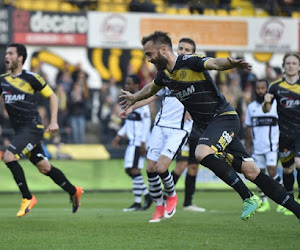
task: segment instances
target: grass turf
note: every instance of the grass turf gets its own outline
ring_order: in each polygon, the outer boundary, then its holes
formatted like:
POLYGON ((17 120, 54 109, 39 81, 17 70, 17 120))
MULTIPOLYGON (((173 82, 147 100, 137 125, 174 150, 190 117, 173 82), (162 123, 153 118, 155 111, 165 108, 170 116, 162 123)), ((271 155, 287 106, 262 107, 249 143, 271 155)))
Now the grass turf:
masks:
MULTIPOLYGON (((50 161, 52 165, 62 170, 69 180, 75 185, 79 185, 83 186, 85 190, 121 190, 125 189, 129 190, 132 188, 132 184, 131 180, 125 172, 123 166, 123 160, 115 159, 110 160, 96 161, 80 161, 70 160, 62 161, 56 160, 50 161)), ((58 191, 62 189, 56 185, 55 185, 51 179, 39 173, 39 171, 27 160, 21 160, 20 163, 24 170, 28 185, 31 191, 58 191)), ((11 173, 2 161, 0 164, 0 192, 8 191, 18 191, 18 187, 14 181, 11 173)), ((197 188, 202 189, 230 189, 224 182, 220 181, 215 182, 197 182, 197 188)), ((176 186, 177 189, 184 189, 184 178, 180 178, 176 186)), ((174 161, 169 168, 170 173, 175 166, 174 161)), ((254 187, 253 183, 247 182, 247 184, 250 188, 254 187)), ((146 181, 145 167, 142 171, 146 181)), ((206 172, 210 172, 207 168, 206 172)))
POLYGON ((285 216, 276 212, 276 204, 271 203, 272 208, 270 212, 255 215, 245 222, 240 219, 242 204, 237 194, 233 192, 196 192, 193 203, 203 206, 208 210, 204 213, 182 211, 183 193, 179 191, 179 204, 176 214, 170 219, 166 219, 159 223, 147 223, 154 211, 153 205, 148 211, 130 212, 122 212, 122 208, 129 206, 132 202, 133 198, 130 192, 85 192, 82 197, 82 206, 76 215, 71 213, 71 206, 68 202, 68 196, 62 192, 57 193, 36 193, 38 203, 29 214, 21 218, 15 217, 20 204, 20 194, 0 194, 0 249, 132 249, 298 249, 299 245, 300 228, 295 216, 285 216))

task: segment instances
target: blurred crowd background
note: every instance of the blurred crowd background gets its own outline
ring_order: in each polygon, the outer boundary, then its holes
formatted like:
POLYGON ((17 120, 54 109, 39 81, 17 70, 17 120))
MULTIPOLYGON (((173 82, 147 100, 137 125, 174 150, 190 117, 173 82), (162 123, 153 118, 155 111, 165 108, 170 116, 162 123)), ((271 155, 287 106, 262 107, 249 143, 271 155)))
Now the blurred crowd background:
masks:
MULTIPOLYGON (((65 143, 76 144, 93 143, 100 143, 108 145, 122 125, 123 121, 117 116, 121 110, 119 104, 120 89, 124 86, 124 80, 118 83, 112 75, 108 81, 102 81, 101 89, 89 89, 87 82, 89 76, 82 68, 80 63, 76 65, 76 69, 71 69, 69 64, 65 63, 64 68, 57 73, 55 83, 53 87, 59 101, 59 108, 58 121, 60 128, 60 133, 52 137, 45 132, 45 143, 52 143, 56 144, 65 143), (97 119, 96 123, 92 119, 92 113, 96 111, 97 119), (92 97, 98 99, 92 101, 92 97)), ((87 10, 129 12, 152 12, 172 14, 208 15, 233 16, 283 16, 300 17, 300 0, 253 0, 249 1, 243 0, 206 0, 200 1, 168 0, 89 0, 85 1, 81 0, 47 0, 43 1, 29 0, 1 0, 1 6, 11 6, 22 9, 50 11, 76 11, 87 10)), ((240 115, 242 126, 239 136, 243 140, 245 135, 244 119, 247 106, 254 98, 254 86, 257 76, 252 72, 236 69, 220 72, 212 74, 219 89, 236 109, 240 115)), ((2 101, 0 111, 1 146, 6 148, 13 133, 2 101)), ((155 68, 145 61, 139 70, 138 74, 141 79, 141 87, 153 80, 156 74, 155 68)), ((282 75, 281 69, 266 63, 264 75, 259 77, 266 79, 270 82, 275 80, 282 75)), ((40 97, 39 108, 45 127, 49 122, 49 103, 40 97)), ((29 70, 39 73, 47 82, 48 75, 42 69, 42 62, 29 70)), ((158 110, 160 103, 151 104, 151 110, 153 119, 158 110)), ((129 64, 127 74, 133 73, 129 64)), ((174 44, 174 50, 176 50, 176 44, 174 44)))

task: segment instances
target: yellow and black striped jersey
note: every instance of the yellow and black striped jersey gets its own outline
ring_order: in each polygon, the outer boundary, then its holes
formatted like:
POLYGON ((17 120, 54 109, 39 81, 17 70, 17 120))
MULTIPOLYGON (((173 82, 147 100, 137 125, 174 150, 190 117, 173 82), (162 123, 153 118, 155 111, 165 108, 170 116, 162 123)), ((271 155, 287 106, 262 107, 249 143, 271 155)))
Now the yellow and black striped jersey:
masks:
POLYGON ((191 114, 193 120, 201 129, 205 129, 212 119, 216 116, 228 113, 236 114, 233 107, 227 102, 225 98, 220 92, 205 67, 206 61, 210 59, 209 57, 204 57, 200 55, 182 55, 177 58, 174 69, 170 72, 166 70, 158 72, 154 82, 157 86, 166 86, 172 91, 172 95, 176 96, 178 100, 182 102, 187 111, 191 114))
POLYGON ((11 126, 17 131, 21 129, 26 126, 37 127, 41 127, 42 123, 41 118, 38 112, 37 107, 38 106, 36 92, 40 92, 44 97, 49 98, 53 91, 40 75, 29 71, 23 70, 22 73, 16 76, 12 76, 10 73, 4 74, 0 76, 0 92, 2 95, 5 102, 5 106, 10 118, 11 126))
POLYGON ((285 78, 281 78, 276 81, 271 83, 268 92, 273 95, 277 102, 277 110, 279 117, 279 121, 280 133, 285 136, 294 137, 295 135, 300 133, 300 79, 293 84, 288 83, 285 78))

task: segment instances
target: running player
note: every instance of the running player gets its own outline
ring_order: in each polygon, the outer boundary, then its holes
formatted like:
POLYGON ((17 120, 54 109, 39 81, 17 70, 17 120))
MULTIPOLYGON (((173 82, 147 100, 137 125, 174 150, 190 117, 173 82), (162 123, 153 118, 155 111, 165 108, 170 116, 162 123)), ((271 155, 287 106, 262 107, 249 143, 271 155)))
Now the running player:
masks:
POLYGON ((22 201, 20 209, 16 215, 19 217, 26 215, 33 207, 37 202, 36 196, 32 195, 28 188, 23 170, 18 161, 22 155, 26 156, 39 170, 42 173, 48 176, 58 185, 67 192, 70 196, 72 204, 72 212, 75 213, 78 209, 80 205, 80 199, 83 192, 82 187, 77 186, 73 186, 61 171, 50 164, 44 153, 41 143, 43 138, 44 130, 40 116, 37 110, 37 99, 35 93, 38 92, 44 97, 49 99, 50 103, 51 118, 50 123, 46 130, 51 133, 57 132, 59 128, 57 122, 58 105, 56 96, 50 87, 40 75, 22 69, 27 56, 26 47, 22 44, 14 44, 8 45, 5 58, 7 73, 0 76, 0 92, 4 99, 6 109, 9 115, 11 124, 15 132, 15 136, 4 154, 3 159, 5 163, 12 173, 16 183, 22 194, 22 201))
POLYGON ((300 224, 300 206, 286 191, 282 186, 270 177, 260 171, 240 141, 235 135, 239 131, 240 123, 237 113, 231 105, 226 100, 224 96, 220 93, 207 70, 225 70, 235 68, 240 68, 251 70, 251 65, 242 59, 222 58, 214 58, 192 55, 176 56, 172 50, 172 43, 170 37, 164 32, 157 31, 143 38, 142 43, 145 54, 149 62, 153 63, 158 71, 157 75, 154 81, 146 85, 138 92, 132 95, 130 92, 122 90, 121 101, 122 108, 126 109, 136 102, 151 96, 166 86, 172 90, 172 94, 176 96, 183 104, 192 117, 194 122, 198 126, 202 133, 195 152, 196 159, 203 165, 212 170, 215 174, 239 193, 244 202, 244 208, 240 219, 246 220, 255 213, 261 204, 261 199, 257 196, 252 194, 232 168, 244 174, 246 178, 255 183, 265 194, 276 202, 291 210, 297 217, 300 224))
MULTIPOLYGON (((124 212, 131 211, 135 211, 142 210, 142 196, 146 197, 145 198, 145 203, 143 209, 146 210, 151 206, 152 200, 148 190, 144 182, 143 177, 141 174, 141 170, 144 166, 145 157, 146 153, 146 142, 150 133, 151 123, 151 116, 149 106, 145 104, 145 106, 139 108, 134 111, 126 116, 126 119, 124 124, 115 137, 112 142, 114 148, 119 148, 119 143, 122 137, 127 137, 129 141, 125 154, 124 161, 124 165, 125 171, 132 179, 132 192, 134 196, 134 203, 128 208, 123 209, 124 212)), ((140 80, 139 76, 133 74, 128 76, 126 80, 125 87, 126 90, 132 93, 138 92, 140 85, 140 80)))
MULTIPOLYGON (((277 172, 278 150, 279 135, 278 118, 276 107, 276 101, 274 101, 269 112, 264 113, 261 105, 264 100, 264 96, 267 92, 268 87, 268 83, 265 79, 256 81, 255 92, 256 99, 248 105, 246 113, 245 124, 247 127, 245 146, 248 152, 252 152, 252 157, 259 168, 265 173, 267 169, 270 176, 281 184, 281 179, 277 172)), ((260 189, 260 196, 262 200, 262 206, 256 211, 261 212, 265 212, 270 210, 271 206, 265 194, 260 189)))
MULTIPOLYGON (((268 92, 265 96, 265 101, 263 104, 264 111, 268 111, 271 109, 273 100, 277 100, 277 109, 279 117, 279 127, 280 131, 279 144, 279 155, 283 168, 283 181, 285 189, 286 189, 291 197, 294 197, 293 189, 295 180, 294 175, 295 166, 296 166, 298 187, 299 192, 297 200, 300 204, 300 82, 299 78, 300 64, 300 58, 298 54, 286 54, 284 57, 282 66, 284 70, 284 76, 276 81, 271 83, 268 92)), ((287 215, 292 214, 288 209, 283 212, 287 215)))

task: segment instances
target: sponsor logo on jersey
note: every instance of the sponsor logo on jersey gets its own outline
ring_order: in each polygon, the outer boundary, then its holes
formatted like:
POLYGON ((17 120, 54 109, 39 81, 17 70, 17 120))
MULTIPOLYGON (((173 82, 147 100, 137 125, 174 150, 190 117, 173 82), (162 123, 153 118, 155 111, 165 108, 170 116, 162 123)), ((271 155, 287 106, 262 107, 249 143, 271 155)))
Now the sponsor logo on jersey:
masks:
POLYGON ((285 98, 281 98, 280 101, 280 103, 283 107, 288 108, 295 108, 295 107, 300 105, 300 100, 298 99, 294 100, 293 98, 289 97, 290 98, 286 97, 285 98))
POLYGON ((181 100, 195 92, 195 88, 194 85, 191 85, 191 86, 187 88, 184 90, 180 91, 176 93, 175 94, 176 97, 180 100, 181 100))
POLYGON ((3 94, 5 101, 5 103, 13 103, 17 101, 21 101, 25 100, 25 94, 11 94, 11 92, 5 91, 4 90, 3 94))
POLYGON ((216 145, 219 151, 222 150, 224 150, 232 140, 234 136, 234 132, 230 132, 230 133, 226 131, 223 131, 222 135, 218 141, 218 144, 216 145))

